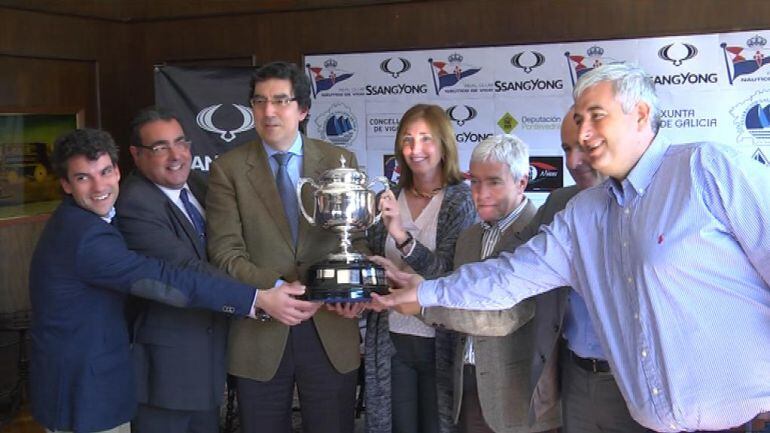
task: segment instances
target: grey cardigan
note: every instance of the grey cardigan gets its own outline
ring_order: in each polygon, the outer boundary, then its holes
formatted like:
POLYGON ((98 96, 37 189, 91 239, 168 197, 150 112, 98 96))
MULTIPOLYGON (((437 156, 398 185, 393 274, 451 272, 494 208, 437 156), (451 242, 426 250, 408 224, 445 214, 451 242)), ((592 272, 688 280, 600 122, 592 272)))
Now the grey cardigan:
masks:
MULTIPOLYGON (((391 433, 391 366, 390 361, 395 352, 390 336, 387 312, 379 313, 369 312, 367 322, 364 349, 365 379, 366 433, 391 433)), ((405 258, 405 262, 424 278, 436 278, 453 270, 453 260, 456 242, 460 233, 475 222, 476 214, 469 187, 465 182, 447 186, 438 216, 435 253, 418 242, 410 256, 405 258)), ((448 333, 437 330, 436 335, 437 380, 440 429, 441 433, 449 433, 455 431, 452 415, 452 379, 451 375, 452 345, 448 333)), ((389 233, 382 222, 369 229, 367 238, 369 247, 375 255, 384 255, 385 241, 389 233)), ((394 190, 395 195, 399 194, 400 190, 394 190)))

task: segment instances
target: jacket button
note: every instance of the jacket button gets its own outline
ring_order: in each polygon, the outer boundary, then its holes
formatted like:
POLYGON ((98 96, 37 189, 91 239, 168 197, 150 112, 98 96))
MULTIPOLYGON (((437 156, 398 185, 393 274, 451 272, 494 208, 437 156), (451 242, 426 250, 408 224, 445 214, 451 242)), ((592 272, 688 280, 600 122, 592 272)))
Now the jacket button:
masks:
POLYGON ((542 355, 541 353, 540 358, 541 362, 545 363, 546 359, 545 355, 542 355))
POLYGON ((213 332, 213 328, 209 327, 207 329, 207 333, 210 334, 214 333, 213 332))

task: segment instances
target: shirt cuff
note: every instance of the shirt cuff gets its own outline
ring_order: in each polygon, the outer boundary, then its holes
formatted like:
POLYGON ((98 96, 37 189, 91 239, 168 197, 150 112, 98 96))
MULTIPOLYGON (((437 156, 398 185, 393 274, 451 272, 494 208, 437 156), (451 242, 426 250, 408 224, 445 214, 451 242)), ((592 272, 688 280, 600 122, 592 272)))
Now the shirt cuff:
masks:
POLYGON ((252 318, 256 318, 257 306, 256 308, 258 295, 259 294, 259 290, 255 290, 253 301, 251 305, 251 308, 248 317, 252 318))
POLYGON ((438 301, 438 297, 436 292, 438 288, 437 285, 437 280, 424 280, 417 289, 417 296, 419 305, 423 307, 439 306, 438 301))

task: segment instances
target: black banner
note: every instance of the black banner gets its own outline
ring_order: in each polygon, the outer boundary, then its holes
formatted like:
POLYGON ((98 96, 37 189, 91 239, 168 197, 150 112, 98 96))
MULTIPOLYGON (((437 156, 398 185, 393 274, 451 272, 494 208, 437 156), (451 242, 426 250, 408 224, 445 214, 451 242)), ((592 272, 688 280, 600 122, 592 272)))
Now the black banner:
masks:
POLYGON ((174 111, 192 143, 192 169, 208 175, 209 165, 214 159, 225 152, 241 144, 256 138, 253 115, 249 103, 249 84, 251 76, 255 69, 250 67, 235 67, 221 68, 160 66, 155 68, 155 98, 156 104, 174 111))
POLYGON ((525 191, 528 192, 549 192, 559 188, 563 187, 563 157, 559 156, 530 156, 530 179, 525 191))

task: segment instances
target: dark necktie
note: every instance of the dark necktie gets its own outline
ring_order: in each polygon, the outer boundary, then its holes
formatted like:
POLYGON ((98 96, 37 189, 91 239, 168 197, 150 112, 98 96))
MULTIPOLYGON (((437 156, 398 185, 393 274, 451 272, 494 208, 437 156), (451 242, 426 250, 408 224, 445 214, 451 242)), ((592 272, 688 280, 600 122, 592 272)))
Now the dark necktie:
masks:
POLYGON ((185 209, 202 243, 205 245, 205 221, 203 217, 196 207, 190 201, 187 188, 183 188, 180 192, 180 198, 185 209))
POLYGON ((276 182, 278 191, 281 198, 287 221, 289 225, 294 246, 296 245, 298 234, 299 215, 295 189, 288 173, 287 165, 293 155, 289 153, 277 153, 272 156, 278 164, 278 169, 276 175, 276 182))

